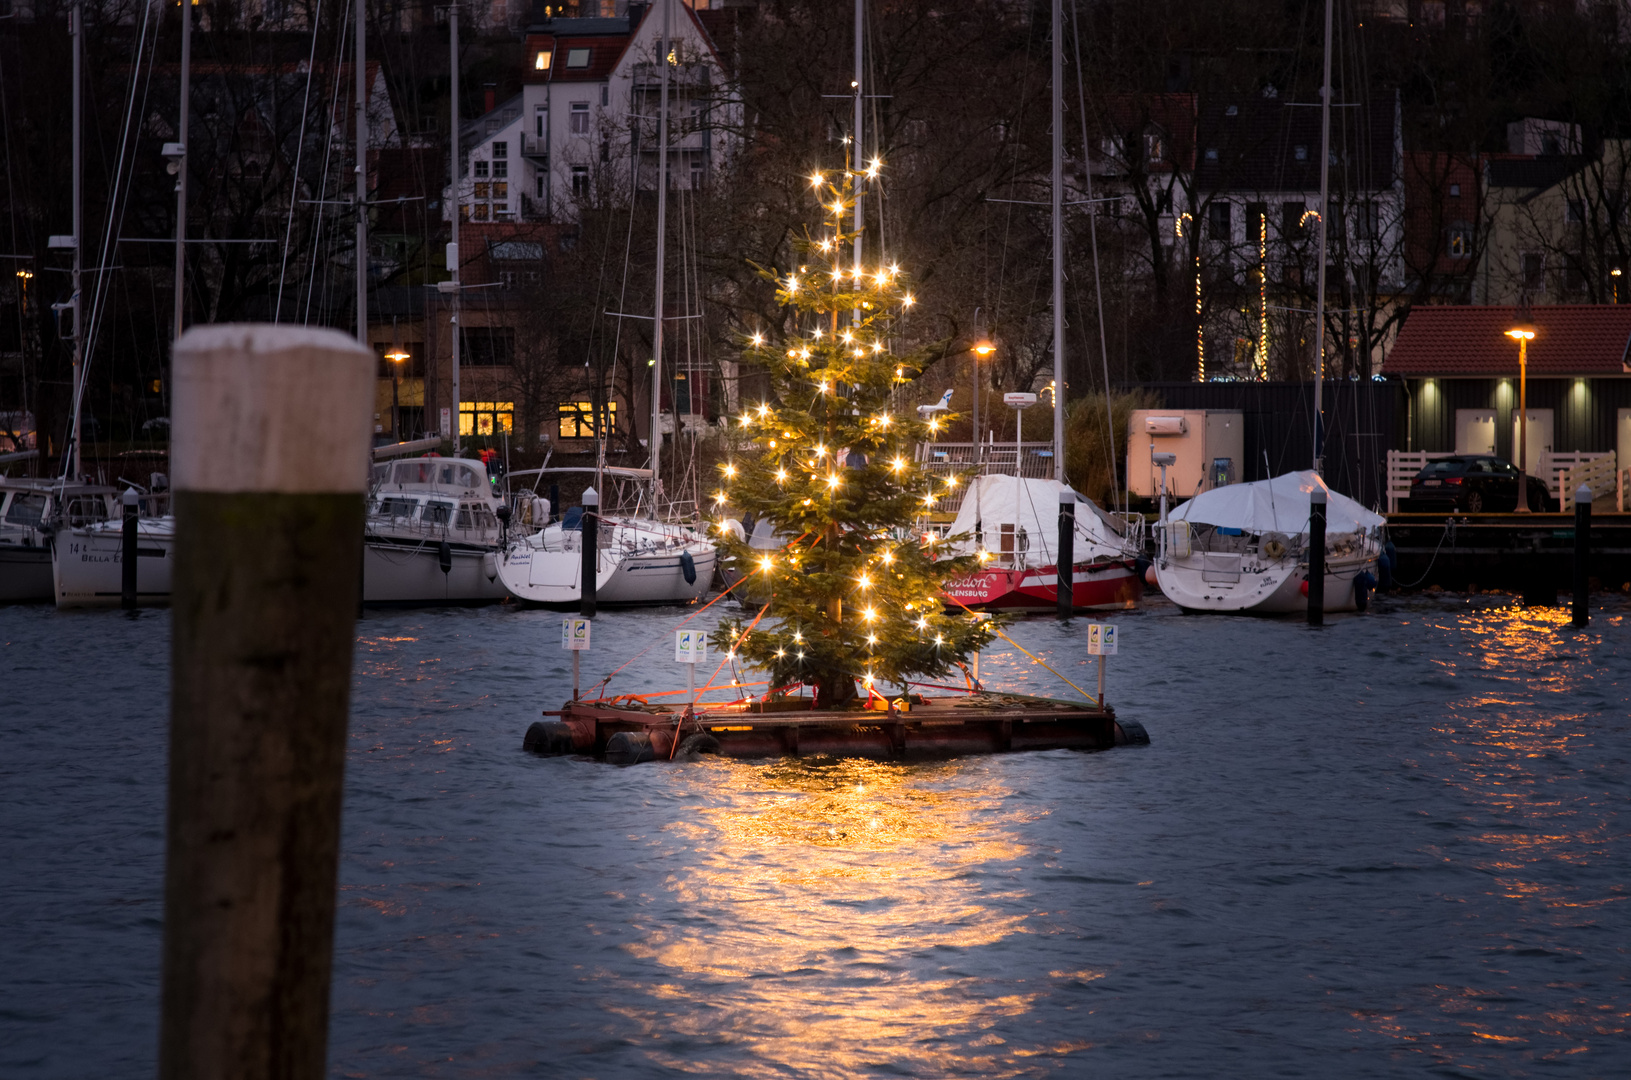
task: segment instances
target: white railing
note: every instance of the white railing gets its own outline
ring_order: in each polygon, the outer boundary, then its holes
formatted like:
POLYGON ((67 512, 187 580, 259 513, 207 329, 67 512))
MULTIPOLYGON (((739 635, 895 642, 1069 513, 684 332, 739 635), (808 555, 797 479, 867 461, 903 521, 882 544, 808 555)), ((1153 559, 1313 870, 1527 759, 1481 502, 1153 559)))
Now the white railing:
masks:
POLYGON ((1586 485, 1591 489, 1594 504, 1600 507, 1611 496, 1615 498, 1616 509, 1623 510, 1623 486, 1615 452, 1591 456, 1560 473, 1559 507, 1563 512, 1571 512, 1574 508, 1574 495, 1579 486, 1586 485))
MULTIPOLYGON (((1025 478, 1045 479, 1053 476, 1052 443, 1024 443, 1017 451, 1013 443, 985 443, 977 447, 972 442, 918 444, 916 451, 917 464, 929 475, 942 480, 973 471, 978 475, 1015 475, 1016 456, 1019 462, 1018 475, 1025 478), (976 465, 977 448, 980 460, 976 465)), ((960 508, 967 485, 959 481, 948 495, 938 500, 927 512, 934 514, 955 514, 960 508)))
POLYGON ((1409 498, 1412 480, 1430 461, 1455 456, 1450 452, 1406 451, 1389 450, 1387 454, 1386 471, 1388 513, 1398 513, 1400 500, 1409 498))
MULTIPOLYGON (((1549 497, 1557 501, 1560 507, 1565 506, 1565 489, 1569 472, 1575 468, 1601 458, 1613 456, 1613 452, 1566 451, 1562 452, 1542 451, 1540 455, 1540 468, 1532 472, 1546 483, 1549 497)), ((1572 497, 1567 505, 1572 508, 1572 497)))

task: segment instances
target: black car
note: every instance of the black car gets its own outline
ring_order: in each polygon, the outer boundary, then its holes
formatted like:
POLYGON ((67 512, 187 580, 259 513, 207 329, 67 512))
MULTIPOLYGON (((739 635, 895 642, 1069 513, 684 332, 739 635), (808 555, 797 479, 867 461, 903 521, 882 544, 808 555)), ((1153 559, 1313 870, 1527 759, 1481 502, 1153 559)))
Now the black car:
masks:
MULTIPOLYGON (((1512 511, 1517 509, 1519 470, 1507 460, 1487 455, 1457 455, 1429 462, 1413 479, 1408 504, 1414 511, 1458 510, 1471 513, 1512 511)), ((1542 511, 1549 509, 1549 493, 1544 480, 1530 474, 1527 478, 1529 510, 1542 511)))

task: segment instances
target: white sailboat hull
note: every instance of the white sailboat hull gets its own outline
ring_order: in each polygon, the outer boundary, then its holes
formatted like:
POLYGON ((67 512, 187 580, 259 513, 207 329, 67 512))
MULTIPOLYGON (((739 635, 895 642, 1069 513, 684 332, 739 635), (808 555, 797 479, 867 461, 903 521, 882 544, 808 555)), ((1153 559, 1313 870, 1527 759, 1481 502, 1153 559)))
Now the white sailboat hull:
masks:
POLYGON ((489 578, 489 556, 496 560, 494 549, 481 546, 451 545, 451 568, 444 574, 440 562, 439 543, 433 539, 411 544, 370 535, 365 543, 363 566, 363 603, 373 605, 405 605, 480 604, 502 601, 508 594, 496 577, 489 578))
MULTIPOLYGON (((1169 560, 1165 566, 1156 564, 1155 571, 1158 587, 1167 598, 1188 612, 1267 614, 1307 614, 1308 600, 1302 589, 1308 574, 1307 563, 1290 560, 1242 565, 1237 580, 1228 580, 1234 575, 1207 568, 1203 553, 1196 553, 1188 558, 1169 560)), ((1376 554, 1368 553, 1359 557, 1330 560, 1326 566, 1323 611, 1332 613, 1358 610, 1354 579, 1362 572, 1376 576, 1376 554)))
MULTIPOLYGON (((716 552, 709 543, 693 541, 653 551, 623 552, 611 547, 600 552, 596 586, 596 604, 619 606, 687 604, 706 594, 714 572, 716 552), (689 553, 692 563, 692 580, 687 581, 681 553, 689 553)), ((560 607, 576 606, 581 600, 582 553, 574 546, 544 547, 533 537, 510 545, 498 558, 498 578, 504 589, 522 603, 560 607)))
MULTIPOLYGON (((53 593, 57 608, 120 607, 122 599, 123 549, 122 522, 114 521, 103 525, 59 531, 55 538, 53 561, 53 593)), ((166 606, 170 603, 174 560, 174 518, 141 519, 137 544, 137 602, 139 606, 166 606)))

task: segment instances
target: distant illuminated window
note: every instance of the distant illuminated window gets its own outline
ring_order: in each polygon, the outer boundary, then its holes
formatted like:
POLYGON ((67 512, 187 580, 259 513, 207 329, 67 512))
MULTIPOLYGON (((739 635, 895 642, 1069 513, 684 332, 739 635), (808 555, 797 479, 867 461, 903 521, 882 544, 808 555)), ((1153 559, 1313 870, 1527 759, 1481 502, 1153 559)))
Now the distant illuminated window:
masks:
POLYGON ((552 52, 548 50, 538 51, 535 58, 535 70, 542 71, 546 71, 550 68, 552 57, 552 52))
MULTIPOLYGON (((559 438, 596 438, 594 403, 587 401, 573 401, 558 403, 559 438)), ((609 434, 616 432, 617 402, 608 402, 604 407, 609 434)))
POLYGON ((574 48, 569 50, 565 66, 569 69, 582 69, 589 67, 591 50, 586 48, 574 48))
POLYGON ((512 402, 461 402, 459 424, 461 436, 507 434, 513 430, 513 413, 514 407, 512 402))

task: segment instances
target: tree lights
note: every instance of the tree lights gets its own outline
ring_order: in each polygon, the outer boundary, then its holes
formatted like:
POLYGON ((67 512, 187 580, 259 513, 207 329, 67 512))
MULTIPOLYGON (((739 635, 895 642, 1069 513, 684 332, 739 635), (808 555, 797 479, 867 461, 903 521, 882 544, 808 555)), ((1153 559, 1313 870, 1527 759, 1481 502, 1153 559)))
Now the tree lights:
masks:
POLYGON ((913 532, 915 516, 946 493, 912 462, 912 444, 930 439, 940 420, 925 421, 893 411, 896 388, 920 374, 932 352, 896 356, 889 347, 900 315, 913 301, 899 266, 842 266, 856 235, 844 229, 845 213, 855 205, 855 174, 811 174, 810 185, 827 219, 817 235, 807 234, 798 245, 795 267, 765 271, 785 311, 775 327, 745 339, 744 356, 768 370, 775 393, 743 427, 754 449, 727 464, 723 489, 732 511, 767 521, 790 542, 775 556, 752 550, 731 530, 720 541, 727 554, 764 576, 772 607, 754 626, 729 619, 714 635, 715 646, 769 672, 773 689, 800 683, 815 686, 817 708, 841 708, 857 697, 857 679, 866 687, 945 677, 994 636, 992 623, 945 611, 939 598, 944 583, 975 571, 977 558, 942 556, 930 540, 913 532))

